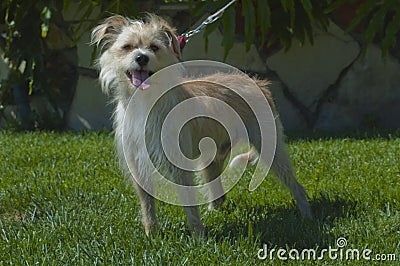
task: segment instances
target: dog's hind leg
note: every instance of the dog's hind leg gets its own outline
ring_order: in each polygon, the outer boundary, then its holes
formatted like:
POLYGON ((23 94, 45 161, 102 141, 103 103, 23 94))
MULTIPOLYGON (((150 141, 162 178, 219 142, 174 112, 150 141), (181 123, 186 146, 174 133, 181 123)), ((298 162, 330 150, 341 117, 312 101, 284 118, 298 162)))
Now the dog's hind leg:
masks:
POLYGON ((272 169, 275 174, 278 178, 291 192, 298 206, 303 217, 312 218, 312 214, 307 197, 306 193, 302 185, 299 184, 295 177, 293 169, 287 152, 285 142, 284 144, 282 129, 279 121, 277 121, 277 138, 275 156, 272 165, 272 169))
POLYGON ((216 180, 221 174, 223 170, 224 159, 219 159, 219 160, 215 160, 203 171, 204 173, 205 182, 208 183, 212 182, 212 184, 210 184, 210 188, 208 192, 210 201, 208 208, 210 210, 216 209, 222 205, 226 198, 223 187, 222 186, 221 180, 220 178, 216 180))
MULTIPOLYGON (((283 130, 280 122, 277 118, 276 123, 276 132, 277 136, 276 141, 276 148, 274 157, 271 168, 274 173, 281 182, 289 189, 293 196, 298 206, 303 217, 312 218, 312 214, 307 198, 306 193, 302 185, 300 185, 296 179, 291 163, 290 159, 286 150, 286 145, 284 141, 283 130)), ((250 135, 253 144, 259 153, 260 147, 260 141, 259 132, 254 130, 255 134, 250 135)), ((263 161, 267 161, 260 155, 259 160, 263 161)))
POLYGON ((208 210, 216 209, 222 205, 226 198, 226 196, 222 184, 220 176, 224 169, 224 165, 226 158, 231 151, 231 145, 230 141, 226 141, 221 143, 222 145, 219 146, 218 151, 213 161, 205 168, 203 172, 204 178, 206 183, 208 183, 210 187, 208 192, 209 194, 209 203, 208 210))
POLYGON ((312 214, 307 198, 306 193, 302 185, 300 185, 296 179, 287 153, 284 146, 280 142, 278 139, 275 156, 272 165, 272 169, 275 174, 284 185, 286 185, 291 192, 293 196, 296 201, 302 215, 304 217, 312 218, 312 214))

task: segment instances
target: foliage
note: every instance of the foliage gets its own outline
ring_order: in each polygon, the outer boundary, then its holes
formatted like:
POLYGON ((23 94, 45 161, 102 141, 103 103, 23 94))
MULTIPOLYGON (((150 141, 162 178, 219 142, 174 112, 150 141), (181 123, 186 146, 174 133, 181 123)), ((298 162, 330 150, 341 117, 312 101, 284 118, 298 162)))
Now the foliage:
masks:
MULTIPOLYGON (((186 232, 185 217, 182 208, 157 202, 157 211, 160 223, 160 234, 147 238, 141 225, 140 206, 134 190, 119 174, 118 165, 113 153, 113 140, 109 133, 62 134, 42 132, 17 134, 1 130, 0 139, 2 146, 0 153, 0 265, 190 265, 260 265, 256 252, 266 243, 270 249, 336 248, 336 240, 340 237, 346 237, 349 248, 372 249, 374 254, 399 253, 400 206, 399 197, 400 167, 398 163, 400 156, 400 139, 398 133, 383 137, 303 140, 291 141, 289 148, 299 180, 307 190, 315 216, 313 221, 303 221, 290 194, 275 178, 266 178, 261 186, 251 194, 248 190, 249 175, 248 171, 228 195, 225 203, 218 211, 208 212, 206 206, 201 207, 201 216, 210 233, 203 239, 194 239, 186 232)), ((282 261, 276 258, 271 263, 268 259, 262 263, 277 265, 315 265, 316 261, 282 261)), ((319 263, 325 265, 352 264, 353 261, 330 260, 326 255, 319 263)), ((388 265, 398 265, 387 260, 388 265)), ((360 260, 360 265, 368 262, 360 260)))
MULTIPOLYGON (((78 76, 77 71, 77 58, 76 45, 84 32, 91 26, 98 22, 98 15, 93 15, 95 10, 100 7, 101 11, 106 10, 110 12, 130 14, 136 12, 136 6, 133 0, 123 1, 64 0, 66 1, 50 0, 29 1, 19 0, 8 0, 0 2, 0 17, 4 18, 4 31, 0 40, 0 48, 9 65, 10 73, 7 80, 3 80, 0 85, 0 107, 14 102, 13 91, 16 87, 25 90, 25 84, 29 84, 29 88, 21 93, 31 95, 35 92, 45 96, 52 106, 53 110, 57 110, 61 107, 65 112, 65 107, 72 98, 78 76), (78 10, 75 14, 74 21, 65 21, 63 15, 72 5, 78 10)), ((63 117, 57 116, 52 124, 59 124, 63 117)), ((38 117, 36 124, 42 124, 43 117, 38 117)), ((35 116, 31 113, 29 120, 35 116)))
POLYGON ((92 28, 105 16, 112 14, 120 14, 126 16, 132 16, 136 15, 139 11, 136 4, 137 1, 133 0, 113 0, 109 1, 99 0, 64 0, 64 11, 70 9, 73 4, 78 5, 74 7, 78 12, 77 16, 74 21, 71 25, 73 29, 73 38, 75 42, 79 41, 83 34, 88 30, 92 28), (100 13, 96 15, 96 11, 100 13))
MULTIPOLYGON (((72 35, 75 44, 87 27, 87 18, 92 17, 96 8, 100 7, 100 16, 104 16, 105 12, 122 14, 132 16, 139 13, 134 0, 125 1, 117 0, 106 1, 96 0, 67 0, 63 1, 51 0, 30 1, 16 0, 7 0, 0 4, 1 15, 7 27, 6 41, 0 42, 0 47, 5 51, 5 56, 11 60, 14 69, 18 68, 22 61, 27 61, 24 76, 31 77, 34 82, 44 83, 43 79, 40 75, 40 71, 44 66, 43 54, 45 54, 47 49, 45 40, 57 13, 67 10, 73 4, 77 4, 77 10, 83 10, 77 13, 76 21, 64 29, 72 35)), ((341 0, 337 1, 325 0, 245 0, 235 3, 236 11, 241 12, 237 15, 232 7, 227 10, 220 21, 223 26, 224 37, 222 43, 226 50, 226 55, 233 45, 237 22, 243 17, 246 45, 248 49, 253 42, 259 46, 281 44, 288 50, 294 37, 302 43, 308 40, 313 43, 312 27, 316 25, 326 29, 329 23, 329 15, 345 4, 359 2, 355 0, 341 0)), ((400 26, 400 0, 377 1, 371 0, 361 1, 355 18, 349 27, 348 32, 354 31, 359 24, 368 20, 364 34, 365 43, 369 43, 380 37, 383 53, 386 54, 389 48, 395 45, 400 26)), ((225 5, 229 0, 218 1, 212 0, 199 1, 187 0, 193 8, 193 16, 203 15, 206 11, 213 12, 225 5)), ((205 30, 205 38, 215 29, 219 22, 205 30)), ((96 21, 95 17, 89 26, 93 26, 96 21)), ((176 1, 164 1, 168 3, 176 1)))
MULTIPOLYGON (((138 14, 137 1, 133 0, 40 0, 36 1, 14 0, 0 1, 0 17, 4 18, 4 33, 0 39, 0 48, 4 52, 3 56, 8 59, 11 72, 8 82, 3 82, 0 86, 0 105, 11 98, 11 88, 15 82, 29 81, 29 94, 38 91, 44 92, 55 106, 54 100, 57 96, 53 89, 54 84, 63 80, 63 73, 76 71, 77 65, 72 69, 55 71, 55 66, 49 66, 53 59, 51 43, 48 36, 57 29, 65 34, 69 40, 68 47, 75 47, 82 34, 97 24, 99 19, 113 13, 131 16, 138 14), (75 15, 74 21, 65 21, 62 13, 73 6, 78 10, 75 15), (47 75, 52 72, 52 76, 47 75)), ((271 47, 289 49, 294 38, 298 40, 303 44, 308 41, 313 44, 313 27, 317 26, 326 29, 329 24, 330 17, 342 7, 351 4, 358 5, 356 15, 346 31, 350 33, 358 31, 361 26, 365 49, 370 42, 380 43, 382 50, 382 55, 386 56, 392 47, 396 46, 400 28, 400 0, 375 1, 371 0, 257 0, 243 0, 237 2, 231 7, 227 9, 220 20, 207 26, 204 31, 205 38, 219 27, 223 33, 222 45, 225 49, 225 59, 233 45, 238 32, 244 34, 247 50, 254 43, 258 48, 263 49, 271 47)), ((214 13, 230 1, 224 0, 219 1, 211 0, 198 1, 194 0, 172 1, 154 1, 154 4, 177 2, 188 2, 194 18, 214 13)), ((63 90, 62 86, 58 86, 58 91, 63 90)))
MULTIPOLYGON (((231 10, 226 11, 222 19, 223 29, 223 39, 222 44, 225 48, 225 58, 233 45, 235 35, 234 30, 237 20, 244 20, 244 32, 247 50, 253 42, 260 48, 277 44, 283 46, 286 50, 290 48, 293 38, 297 39, 302 45, 308 40, 312 45, 313 41, 313 33, 312 28, 316 26, 326 30, 331 15, 342 7, 349 4, 359 4, 356 15, 347 29, 348 34, 356 31, 358 25, 363 24, 366 29, 363 34, 365 48, 370 42, 377 41, 381 46, 383 56, 386 56, 390 48, 395 47, 400 27, 400 0, 394 0, 382 1, 366 0, 362 1, 358 0, 340 0, 338 1, 326 0, 246 0, 236 2, 236 11, 241 12, 240 14, 236 14, 231 10)), ((205 0, 198 4, 194 10, 195 15, 201 14, 212 5, 214 10, 217 10, 229 2, 229 0, 220 1, 210 0, 205 0)), ((216 25, 208 30, 204 34, 206 38, 212 31, 216 29, 216 25)))
MULTIPOLYGON (((20 79, 29 78, 38 83, 42 82, 44 77, 40 75, 40 70, 44 68, 43 48, 45 49, 42 36, 46 36, 48 28, 46 22, 50 20, 51 13, 50 9, 45 7, 42 2, 28 1, 3 1, 1 4, 1 14, 7 27, 5 42, 2 39, 1 47, 4 51, 4 57, 9 60, 10 69, 15 80, 20 79), (27 62, 20 72, 21 66, 23 61, 27 62), (23 6, 20 5, 23 2, 23 6)), ((31 88, 32 91, 32 83, 31 88)))
POLYGON ((21 74, 23 78, 31 80, 30 94, 34 88, 39 89, 44 89, 48 86, 46 76, 42 73, 46 63, 46 57, 49 53, 49 45, 47 41, 48 33, 52 31, 52 27, 62 27, 62 29, 72 40, 71 46, 74 46, 81 37, 82 28, 88 17, 92 15, 96 7, 112 12, 119 13, 127 13, 136 12, 134 1, 116 1, 66 0, 64 1, 52 0, 28 1, 20 0, 9 0, 0 2, 0 15, 4 18, 4 22, 7 27, 6 32, 6 38, 0 42, 0 47, 4 52, 3 56, 10 61, 10 67, 12 71, 17 73, 22 71, 18 70, 22 63, 26 61, 26 65, 21 74), (77 4, 77 10, 83 10, 83 12, 77 12, 76 21, 70 24, 63 20, 62 12, 69 9, 72 4, 77 4))
POLYGON ((365 0, 359 7, 355 18, 347 30, 349 32, 354 31, 358 25, 362 24, 366 28, 363 34, 366 45, 376 40, 381 46, 383 56, 386 56, 390 48, 394 48, 396 46, 398 34, 400 30, 400 0, 387 0, 383 1, 365 0))
MULTIPOLYGON (((328 16, 324 12, 330 1, 312 0, 302 1, 290 0, 282 1, 272 0, 268 1, 262 0, 236 2, 236 11, 241 13, 236 15, 232 10, 225 12, 222 18, 223 28, 223 39, 222 43, 226 51, 225 58, 228 52, 232 47, 234 39, 234 30, 238 20, 243 20, 246 45, 248 50, 253 42, 259 47, 281 44, 288 50, 294 37, 298 39, 302 44, 308 39, 312 44, 313 40, 312 27, 318 25, 325 29, 328 25, 328 16)), ((217 1, 207 0, 200 3, 195 10, 195 14, 204 12, 204 9, 213 3, 215 11, 230 1, 217 1)), ((205 31, 206 38, 212 31, 205 31)))

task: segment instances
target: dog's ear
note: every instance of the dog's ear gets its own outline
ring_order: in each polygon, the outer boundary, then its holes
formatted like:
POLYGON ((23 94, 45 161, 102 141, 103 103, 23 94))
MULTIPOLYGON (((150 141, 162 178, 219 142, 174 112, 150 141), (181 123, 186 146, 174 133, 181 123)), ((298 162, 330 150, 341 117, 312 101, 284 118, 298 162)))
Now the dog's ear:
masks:
POLYGON ((179 43, 178 38, 176 35, 176 30, 175 28, 170 26, 166 20, 156 15, 149 13, 147 13, 146 20, 148 23, 157 25, 165 35, 167 38, 168 44, 176 56, 176 57, 180 59, 181 57, 181 48, 179 43))
POLYGON ((180 59, 181 57, 181 53, 180 44, 177 37, 176 33, 176 29, 169 25, 169 23, 164 19, 154 14, 148 13, 147 13, 145 18, 147 22, 147 23, 157 25, 158 28, 166 35, 168 42, 168 44, 176 56, 176 57, 180 59))
POLYGON ((181 57, 181 51, 180 44, 177 37, 175 29, 171 27, 167 24, 166 24, 162 27, 169 40, 170 44, 170 47, 177 57, 178 58, 180 59, 181 57))
POLYGON ((101 24, 94 28, 91 35, 91 43, 92 45, 96 44, 97 46, 101 46, 101 50, 106 49, 115 41, 117 37, 122 31, 124 27, 129 25, 130 23, 129 19, 119 15, 115 15, 108 18, 101 24))

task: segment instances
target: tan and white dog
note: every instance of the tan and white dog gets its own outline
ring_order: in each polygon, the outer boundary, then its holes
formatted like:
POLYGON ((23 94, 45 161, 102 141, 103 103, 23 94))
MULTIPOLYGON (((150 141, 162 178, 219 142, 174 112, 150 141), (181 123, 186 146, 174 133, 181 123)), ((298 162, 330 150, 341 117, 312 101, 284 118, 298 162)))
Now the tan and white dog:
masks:
MULTIPOLYGON (((100 81, 104 92, 112 94, 116 102, 116 107, 114 117, 115 139, 119 159, 126 174, 145 179, 151 176, 150 168, 142 157, 144 148, 152 156, 158 167, 165 169, 174 181, 180 184, 188 186, 193 185, 193 174, 171 164, 164 154, 160 138, 160 124, 173 107, 186 99, 197 96, 204 95, 219 99, 232 106, 239 115, 248 130, 249 139, 253 147, 250 151, 235 158, 235 162, 242 161, 249 162, 255 159, 260 148, 260 133, 257 121, 248 105, 235 93, 228 89, 230 85, 242 88, 244 93, 248 93, 242 74, 226 74, 218 73, 203 77, 204 82, 185 84, 165 95, 161 102, 157 105, 149 117, 144 118, 140 110, 140 106, 147 103, 136 104, 132 110, 127 108, 131 96, 138 89, 151 90, 152 86, 147 80, 149 76, 166 67, 180 62, 181 54, 179 43, 174 29, 163 19, 154 15, 148 15, 145 20, 133 20, 120 16, 111 16, 93 30, 92 35, 92 43, 100 47, 101 52, 98 62, 100 70, 100 81), (142 131, 150 144, 144 147, 135 140, 142 131), (147 119, 146 129, 143 131, 144 119, 147 119), (123 142, 123 134, 128 141, 123 142)), ((204 170, 205 181, 209 182, 218 177, 223 170, 224 162, 232 147, 236 143, 231 143, 228 135, 222 126, 211 119, 200 118, 187 124, 182 138, 193 152, 193 157, 199 153, 197 143, 205 136, 211 137, 215 141, 218 151, 214 159, 204 170)), ((276 119, 277 135, 276 152, 272 164, 272 168, 276 175, 291 191, 303 216, 308 217, 312 216, 305 190, 296 180, 286 151, 279 119, 276 119)), ((142 218, 146 234, 151 234, 157 226, 155 203, 153 196, 146 192, 140 185, 136 184, 137 191, 141 202, 142 218)), ((204 229, 197 206, 184 206, 189 228, 193 233, 203 234, 204 229)), ((267 87, 268 81, 254 79, 275 114, 276 113, 271 95, 267 87)), ((222 203, 226 196, 222 196, 210 203, 210 207, 216 207, 222 203)), ((216 185, 210 190, 210 195, 221 192, 222 184, 216 185)), ((212 111, 212 106, 203 105, 212 111)))

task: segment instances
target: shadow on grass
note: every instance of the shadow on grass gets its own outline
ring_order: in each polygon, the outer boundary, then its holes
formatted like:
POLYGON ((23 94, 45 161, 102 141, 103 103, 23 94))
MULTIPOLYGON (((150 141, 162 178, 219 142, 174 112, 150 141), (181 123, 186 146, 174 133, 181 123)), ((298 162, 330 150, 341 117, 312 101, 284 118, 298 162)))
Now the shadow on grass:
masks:
POLYGON ((391 139, 400 137, 400 129, 394 129, 372 128, 367 128, 365 129, 360 129, 344 131, 333 131, 311 130, 304 130, 300 131, 290 130, 285 133, 289 141, 308 140, 331 139, 343 139, 347 138, 360 140, 363 139, 367 140, 374 139, 391 139))
POLYGON ((223 239, 227 237, 234 239, 245 238, 258 238, 261 244, 267 243, 271 248, 275 246, 282 247, 311 248, 317 246, 321 247, 334 246, 336 242, 336 238, 328 230, 333 227, 336 219, 341 218, 350 218, 356 216, 356 203, 342 199, 330 199, 324 195, 321 198, 310 202, 314 215, 312 220, 302 218, 296 207, 267 210, 263 207, 255 207, 252 212, 252 216, 265 217, 265 219, 261 219, 257 221, 244 224, 232 223, 224 224, 223 230, 221 230, 214 235, 218 239, 223 239))

